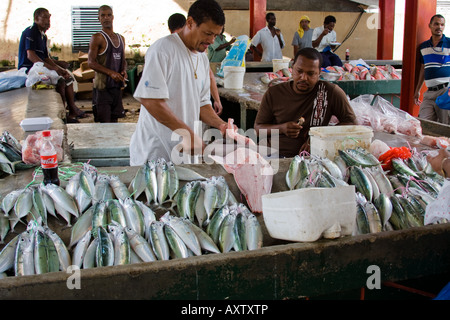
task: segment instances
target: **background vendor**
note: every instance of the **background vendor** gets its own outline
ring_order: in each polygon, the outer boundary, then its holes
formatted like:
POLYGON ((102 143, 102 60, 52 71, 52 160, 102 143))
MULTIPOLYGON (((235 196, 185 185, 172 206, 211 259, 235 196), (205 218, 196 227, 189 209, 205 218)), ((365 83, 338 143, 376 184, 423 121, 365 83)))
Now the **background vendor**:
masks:
POLYGON ((340 123, 349 125, 356 124, 356 117, 343 90, 337 85, 325 81, 319 80, 322 58, 319 52, 312 48, 305 48, 298 51, 294 59, 292 76, 293 80, 269 87, 263 97, 256 117, 254 126, 258 134, 264 129, 268 130, 268 136, 276 135, 275 129, 279 134, 279 156, 284 157, 292 157, 303 151, 309 151, 309 128, 319 126, 327 126, 332 116, 336 116, 340 123), (298 121, 302 117, 306 121, 301 126, 298 121))

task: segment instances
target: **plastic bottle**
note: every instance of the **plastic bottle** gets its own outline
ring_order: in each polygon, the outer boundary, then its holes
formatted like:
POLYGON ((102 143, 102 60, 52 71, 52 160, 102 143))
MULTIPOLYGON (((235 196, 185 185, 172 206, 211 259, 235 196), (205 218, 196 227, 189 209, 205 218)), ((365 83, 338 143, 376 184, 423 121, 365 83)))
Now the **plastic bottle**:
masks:
POLYGON ((348 62, 350 58, 349 50, 347 47, 345 55, 345 61, 347 61, 348 62))
POLYGON ((58 175, 58 169, 57 152, 51 140, 51 132, 47 130, 42 132, 43 140, 42 147, 41 145, 40 152, 41 166, 43 173, 43 183, 47 184, 51 183, 56 185, 60 185, 60 181, 58 175))

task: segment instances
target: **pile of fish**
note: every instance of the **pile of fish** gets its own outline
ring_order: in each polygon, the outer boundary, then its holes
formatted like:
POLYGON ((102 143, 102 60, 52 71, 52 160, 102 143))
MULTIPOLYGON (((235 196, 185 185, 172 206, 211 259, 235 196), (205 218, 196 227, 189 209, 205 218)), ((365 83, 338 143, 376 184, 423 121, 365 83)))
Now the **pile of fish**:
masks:
POLYGON ((4 247, 0 253, 0 274, 12 269, 15 276, 42 274, 49 272, 66 271, 71 264, 71 257, 64 243, 57 233, 42 224, 41 218, 36 220, 31 220, 27 227, 27 229, 16 236, 4 247))
POLYGON ((292 68, 284 68, 276 72, 268 72, 263 75, 260 79, 262 83, 268 85, 269 87, 275 85, 279 83, 288 81, 292 79, 292 68))
MULTIPOLYGON (((356 221, 354 234, 372 233, 390 230, 399 230, 424 225, 425 207, 436 199, 444 182, 444 178, 435 172, 426 160, 426 156, 414 150, 412 157, 406 160, 398 159, 392 159, 393 170, 384 172, 378 159, 365 149, 357 147, 353 149, 338 150, 338 155, 332 160, 315 156, 304 157, 299 155, 293 158, 286 174, 286 185, 291 190, 312 187, 336 187, 350 184, 355 186, 357 209, 356 221)), ((443 219, 439 223, 449 222, 443 219)))
POLYGON ((369 66, 357 65, 355 66, 349 63, 345 63, 342 67, 340 66, 330 66, 322 70, 322 72, 327 73, 332 73, 337 75, 337 80, 352 80, 350 81, 359 80, 384 80, 401 79, 401 75, 396 70, 393 66, 389 65, 381 66, 369 66))
MULTIPOLYGON (((63 270, 69 265, 75 265, 81 268, 88 268, 181 258, 208 253, 223 253, 231 251, 252 250, 262 248, 262 231, 256 216, 243 204, 236 201, 223 176, 204 177, 189 169, 176 166, 162 159, 147 162, 140 168, 128 186, 115 175, 100 174, 95 167, 87 164, 69 180, 65 188, 52 184, 35 184, 9 193, 2 198, 0 214, 1 242, 9 232, 13 232, 18 221, 27 225, 27 230, 6 244, 0 254, 0 273, 14 269, 14 275, 31 274, 63 270), (49 267, 38 272, 38 267, 27 266, 25 272, 15 265, 15 261, 24 259, 18 257, 19 247, 30 256, 36 257, 38 238, 57 235, 48 228, 47 214, 62 218, 71 230, 70 242, 67 246, 61 241, 47 245, 49 267), (56 264, 55 257, 64 254, 64 260, 56 264), (179 176, 188 181, 181 186, 179 176), (163 209, 164 215, 158 214, 163 209)), ((38 243, 50 243, 46 238, 38 243)))
POLYGON ((33 166, 27 164, 22 161, 22 147, 19 141, 11 134, 7 131, 4 131, 0 137, 0 179, 4 176, 14 174, 17 170, 21 170, 30 168, 33 166))

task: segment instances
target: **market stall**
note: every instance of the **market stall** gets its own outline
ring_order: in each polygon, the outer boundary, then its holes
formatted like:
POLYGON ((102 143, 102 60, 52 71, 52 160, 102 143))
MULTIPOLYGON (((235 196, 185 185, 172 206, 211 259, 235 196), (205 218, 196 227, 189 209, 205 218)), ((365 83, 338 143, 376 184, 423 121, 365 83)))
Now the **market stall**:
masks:
MULTIPOLYGON (((369 276, 367 269, 374 265, 380 268, 380 281, 396 281, 448 274, 450 263, 449 249, 450 227, 448 223, 409 227, 404 229, 352 235, 309 242, 288 241, 272 237, 267 228, 263 213, 255 213, 262 235, 262 248, 240 251, 233 248, 226 252, 204 252, 200 255, 158 261, 140 262, 125 265, 101 266, 79 269, 80 291, 75 287, 74 272, 59 271, 25 276, 14 276, 14 270, 7 269, 8 277, 0 279, 0 295, 5 299, 235 299, 295 299, 320 296, 365 287, 369 276)), ((202 178, 223 177, 234 199, 250 208, 249 203, 235 177, 223 165, 216 163, 208 164, 204 164, 181 166, 194 171, 202 178)), ((13 190, 23 190, 34 181, 36 187, 42 178, 35 166, 4 177, 0 183, 2 201, 13 190)), ((431 148, 422 144, 420 139, 414 136, 375 132, 373 138, 384 142, 393 147, 410 147, 420 151, 431 148)), ((56 233, 68 247, 71 242, 73 227, 81 216, 66 220, 62 214, 48 215, 48 227, 56 233)), ((288 191, 286 176, 293 159, 270 159, 270 164, 277 169, 272 178, 270 194, 288 191)), ((127 166, 99 167, 95 168, 98 174, 116 177, 129 189, 140 168, 127 166)), ((83 170, 85 166, 70 161, 70 156, 66 164, 61 163, 61 172, 65 174, 61 187, 67 188, 70 179, 83 170)), ((26 229, 26 217, 15 225, 15 232, 8 232, 4 237, 4 242, 0 247, 2 252, 9 243, 26 229)), ((440 135, 449 128, 436 124, 428 126, 429 134, 440 135)), ((189 183, 186 176, 178 182, 180 189, 189 183)), ((155 212, 159 218, 166 213, 161 208, 155 212)), ((147 195, 141 194, 138 200, 145 201, 147 195)), ((251 93, 256 96, 261 93, 256 90, 251 93)), ((48 106, 53 109, 57 103, 48 106)), ((44 108, 41 114, 48 114, 44 108)), ((37 95, 45 93, 32 92, 37 95)), ((72 246, 69 251, 74 254, 72 246)))

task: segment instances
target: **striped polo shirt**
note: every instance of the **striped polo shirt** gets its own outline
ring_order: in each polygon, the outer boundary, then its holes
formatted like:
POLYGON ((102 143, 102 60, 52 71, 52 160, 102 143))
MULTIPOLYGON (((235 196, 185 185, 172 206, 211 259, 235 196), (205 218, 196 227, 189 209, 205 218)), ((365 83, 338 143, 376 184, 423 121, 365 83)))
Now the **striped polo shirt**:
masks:
POLYGON ((441 40, 436 47, 433 47, 431 38, 421 44, 419 48, 420 52, 420 60, 423 65, 424 63, 424 69, 425 83, 428 88, 433 87, 437 85, 449 82, 450 74, 450 38, 446 38, 444 34, 441 40))

